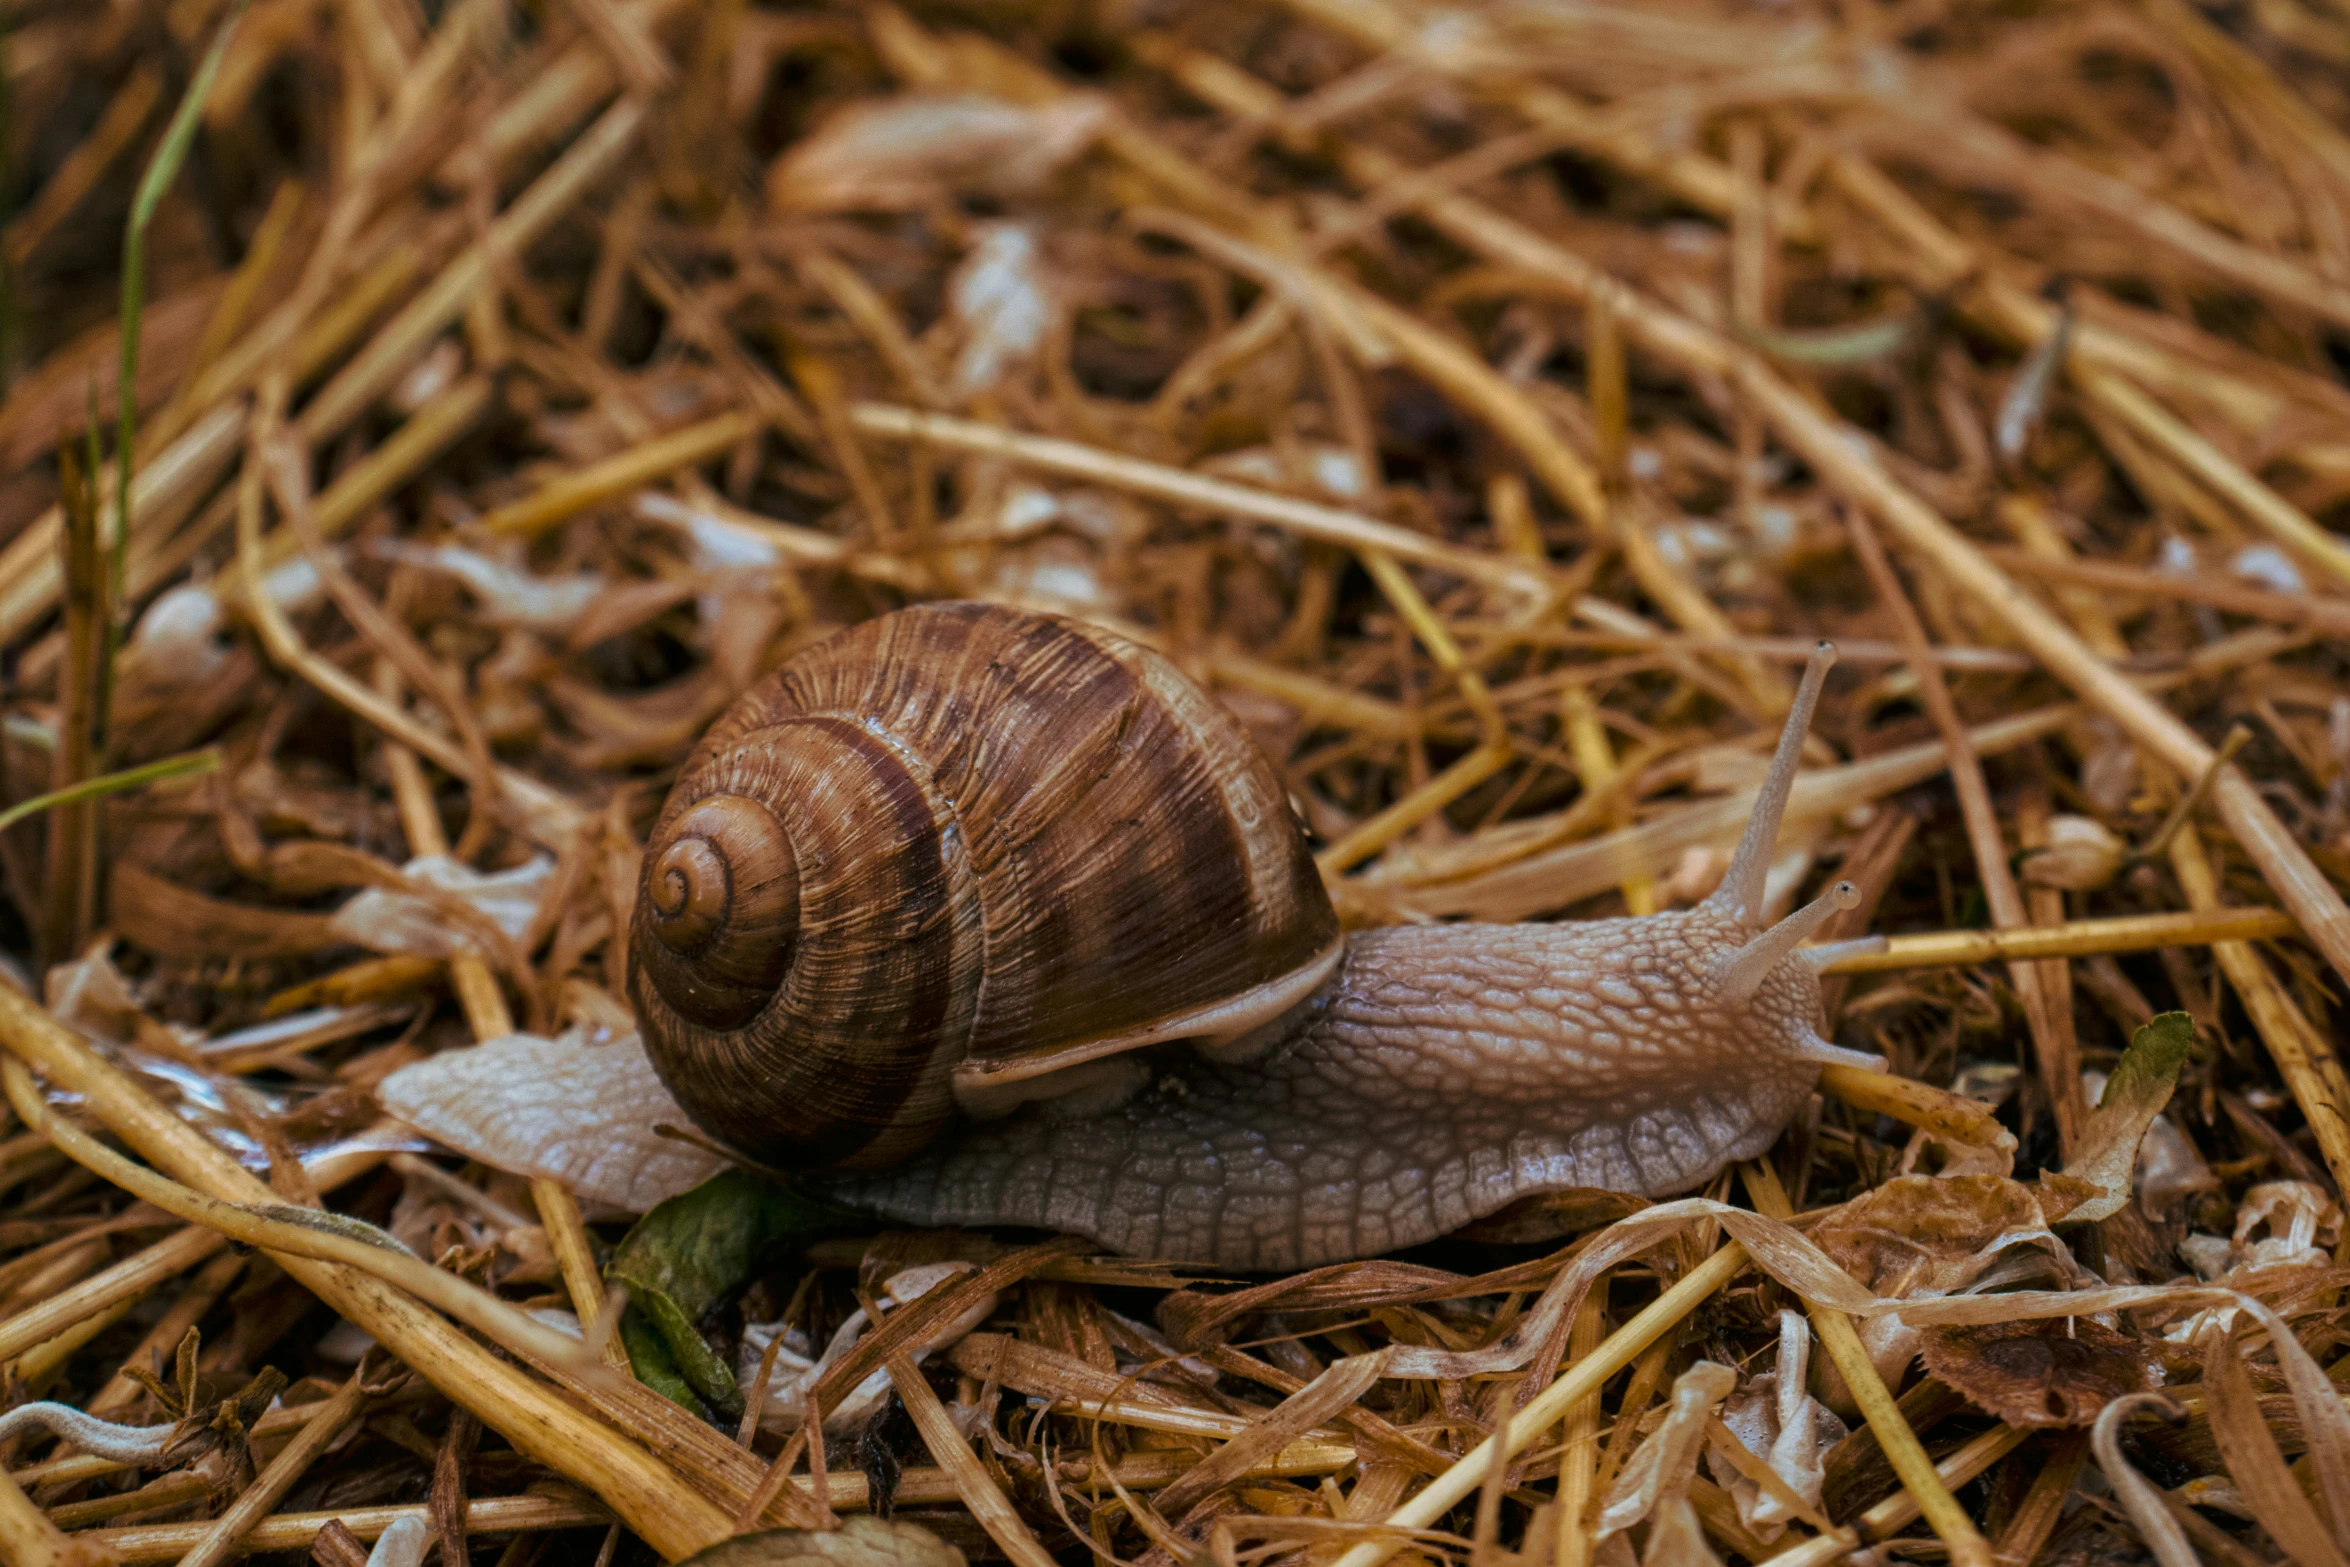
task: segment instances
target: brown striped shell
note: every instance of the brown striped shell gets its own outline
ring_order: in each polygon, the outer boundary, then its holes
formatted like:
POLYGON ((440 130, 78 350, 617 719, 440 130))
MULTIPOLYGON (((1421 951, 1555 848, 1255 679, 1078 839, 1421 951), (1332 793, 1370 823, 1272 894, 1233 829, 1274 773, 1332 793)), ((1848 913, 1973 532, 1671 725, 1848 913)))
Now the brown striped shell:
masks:
POLYGON ((757 1160, 787 1168, 877 1168, 916 1152, 953 1113, 1043 1074, 1166 1039, 1234 1037, 1271 1020, 1315 988, 1342 953, 1337 920, 1270 767, 1229 714, 1159 655, 1104 630, 1054 617, 959 602, 916 607, 857 626, 794 658, 744 695, 709 731, 686 764, 648 843, 633 922, 630 990, 650 1056, 666 1086, 704 1131, 757 1160))

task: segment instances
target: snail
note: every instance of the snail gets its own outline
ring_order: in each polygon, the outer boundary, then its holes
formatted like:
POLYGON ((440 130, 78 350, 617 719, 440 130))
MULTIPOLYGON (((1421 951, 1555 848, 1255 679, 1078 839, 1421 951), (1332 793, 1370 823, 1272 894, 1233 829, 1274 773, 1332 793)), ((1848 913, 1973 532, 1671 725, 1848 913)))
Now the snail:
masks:
POLYGON ((1749 824, 1719 889, 1691 908, 1592 922, 1417 925, 1343 933, 1274 771, 1231 716, 1160 655, 1098 627, 1046 615, 959 602, 914 607, 857 626, 793 658, 737 701, 691 753, 649 838, 632 923, 630 995, 654 1071, 702 1132, 751 1161, 792 1171, 846 1204, 915 1225, 1036 1227, 1082 1234, 1118 1251, 1245 1269, 1295 1269, 1433 1240, 1532 1192, 1591 1186, 1655 1197, 1686 1190, 1767 1147, 1812 1092, 1822 1063, 1884 1064, 1822 1039, 1817 950, 1797 944, 1859 895, 1847 882, 1773 925, 1761 924, 1765 871, 1833 649, 1822 642, 1807 669, 1749 824))

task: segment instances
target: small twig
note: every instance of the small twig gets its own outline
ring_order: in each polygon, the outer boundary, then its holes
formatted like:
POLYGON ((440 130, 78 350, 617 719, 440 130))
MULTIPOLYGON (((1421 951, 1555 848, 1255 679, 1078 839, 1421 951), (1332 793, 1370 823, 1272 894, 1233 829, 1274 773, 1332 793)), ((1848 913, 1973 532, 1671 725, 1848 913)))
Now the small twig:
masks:
MULTIPOLYGON (((2146 842, 2132 857, 2137 862, 2151 862, 2164 857, 2177 833, 2194 817, 2210 794, 2221 772, 2253 738, 2250 728, 2239 721, 2232 726, 2209 763, 2146 842)), ((0 825, 5 825, 5 818, 0 818, 0 825)))

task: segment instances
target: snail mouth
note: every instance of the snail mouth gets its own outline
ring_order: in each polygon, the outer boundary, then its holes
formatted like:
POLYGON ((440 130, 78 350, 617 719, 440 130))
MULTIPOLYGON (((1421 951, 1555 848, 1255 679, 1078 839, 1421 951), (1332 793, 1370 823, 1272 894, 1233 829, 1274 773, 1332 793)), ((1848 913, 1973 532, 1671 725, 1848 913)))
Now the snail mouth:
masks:
POLYGON ((653 851, 641 891, 640 919, 655 939, 644 947, 653 984, 664 1000, 686 1018, 710 1028, 737 1027, 762 1011, 784 980, 796 944, 799 894, 797 861, 784 826, 766 805, 743 796, 717 795, 695 802, 671 822, 653 851))

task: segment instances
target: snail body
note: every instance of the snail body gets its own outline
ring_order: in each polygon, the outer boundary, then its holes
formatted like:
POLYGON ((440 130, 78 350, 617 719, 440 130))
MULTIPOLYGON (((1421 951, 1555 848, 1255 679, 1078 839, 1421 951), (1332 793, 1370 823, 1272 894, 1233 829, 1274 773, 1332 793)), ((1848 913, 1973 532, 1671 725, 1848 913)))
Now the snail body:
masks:
POLYGON ((631 990, 654 1069, 702 1130, 757 1160, 815 1174, 839 1199, 912 1224, 1028 1225, 1085 1234, 1115 1249, 1238 1268, 1293 1269, 1431 1240, 1531 1192, 1592 1186, 1653 1196, 1685 1190, 1768 1146, 1810 1093, 1823 1061, 1880 1063, 1822 1040, 1816 956, 1796 944, 1858 893, 1846 883, 1772 927, 1760 925, 1763 877, 1831 651, 1814 656, 1747 830, 1720 889, 1694 908, 1604 922, 1396 927, 1344 937, 1271 770, 1228 715, 1157 655, 1090 626, 987 606, 934 604, 872 621, 788 663, 721 719, 690 759, 649 843, 634 924, 631 990))

